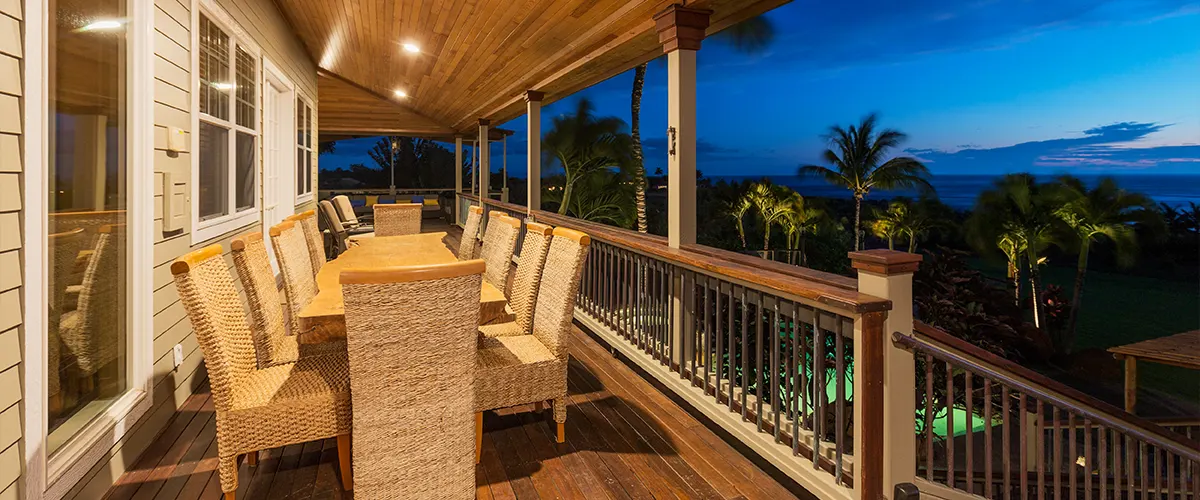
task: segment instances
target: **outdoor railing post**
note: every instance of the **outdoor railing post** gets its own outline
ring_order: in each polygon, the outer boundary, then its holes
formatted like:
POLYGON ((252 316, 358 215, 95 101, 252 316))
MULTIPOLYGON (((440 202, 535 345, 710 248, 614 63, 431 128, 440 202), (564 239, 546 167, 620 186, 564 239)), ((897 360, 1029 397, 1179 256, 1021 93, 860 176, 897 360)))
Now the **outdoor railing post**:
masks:
POLYGON ((898 484, 911 483, 915 478, 916 465, 915 398, 915 362, 911 352, 889 341, 893 332, 911 336, 913 328, 913 303, 912 278, 922 259, 920 255, 888 250, 869 250, 849 253, 852 265, 858 272, 858 292, 890 300, 893 307, 888 311, 862 313, 855 325, 855 359, 862 361, 855 364, 855 396, 855 420, 859 438, 854 440, 857 471, 855 485, 860 498, 874 500, 882 498, 898 484))

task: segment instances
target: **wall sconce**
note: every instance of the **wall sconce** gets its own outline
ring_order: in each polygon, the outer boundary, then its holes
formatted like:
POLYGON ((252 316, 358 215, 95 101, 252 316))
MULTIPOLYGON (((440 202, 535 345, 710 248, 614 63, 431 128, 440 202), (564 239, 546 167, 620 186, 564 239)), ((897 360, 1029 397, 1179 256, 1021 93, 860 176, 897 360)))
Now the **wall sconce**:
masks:
POLYGON ((667 129, 669 140, 669 156, 674 157, 676 154, 676 129, 673 125, 667 129))

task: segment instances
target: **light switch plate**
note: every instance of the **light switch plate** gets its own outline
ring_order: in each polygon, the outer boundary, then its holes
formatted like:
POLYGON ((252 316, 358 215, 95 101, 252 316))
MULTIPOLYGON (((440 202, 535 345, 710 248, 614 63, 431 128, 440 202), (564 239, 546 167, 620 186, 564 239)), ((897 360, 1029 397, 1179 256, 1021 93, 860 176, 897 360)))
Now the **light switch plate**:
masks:
POLYGON ((183 349, 181 344, 176 344, 173 349, 173 357, 174 367, 177 368, 182 364, 183 360, 183 349))
POLYGON ((167 134, 168 143, 166 148, 170 151, 175 152, 182 152, 187 150, 187 136, 185 132, 181 127, 173 127, 168 127, 167 134))

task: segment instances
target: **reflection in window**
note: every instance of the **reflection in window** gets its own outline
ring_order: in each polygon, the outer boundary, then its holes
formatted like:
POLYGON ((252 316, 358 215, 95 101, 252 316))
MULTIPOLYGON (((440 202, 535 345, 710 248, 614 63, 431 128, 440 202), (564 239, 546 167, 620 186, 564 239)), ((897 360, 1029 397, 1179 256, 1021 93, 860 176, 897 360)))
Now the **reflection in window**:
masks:
POLYGON ((252 209, 257 205, 257 189, 258 87, 258 59, 223 27, 203 13, 199 15, 199 64, 200 114, 197 183, 196 209, 200 221, 214 220, 252 209))
POLYGON ((312 159, 313 155, 312 138, 312 108, 304 99, 298 98, 296 107, 297 111, 297 169, 296 173, 297 187, 297 195, 304 195, 312 192, 312 159))
POLYGON ((54 14, 49 66, 51 95, 48 104, 52 170, 48 173, 47 282, 47 331, 48 453, 56 450, 128 389, 127 295, 128 275, 126 224, 127 175, 127 11, 124 0, 51 0, 50 12, 54 14))

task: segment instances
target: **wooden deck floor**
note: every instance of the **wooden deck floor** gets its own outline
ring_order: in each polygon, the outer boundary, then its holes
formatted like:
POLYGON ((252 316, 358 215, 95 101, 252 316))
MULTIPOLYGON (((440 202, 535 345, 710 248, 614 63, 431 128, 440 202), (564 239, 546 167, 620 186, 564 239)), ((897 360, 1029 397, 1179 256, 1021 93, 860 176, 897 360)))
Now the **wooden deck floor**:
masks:
MULTIPOLYGON (((548 416, 533 413, 531 405, 486 413, 482 463, 476 469, 477 497, 483 499, 589 498, 715 498, 776 499, 795 498, 794 494, 686 412, 586 334, 574 328, 570 337, 569 401, 566 444, 555 444, 548 416)), ((207 385, 188 400, 160 436, 105 496, 114 500, 141 499, 188 500, 221 498, 216 470, 215 420, 207 385)), ((280 499, 349 499, 354 494, 341 491, 334 439, 263 451, 257 467, 241 466, 237 498, 247 500, 280 499)))

